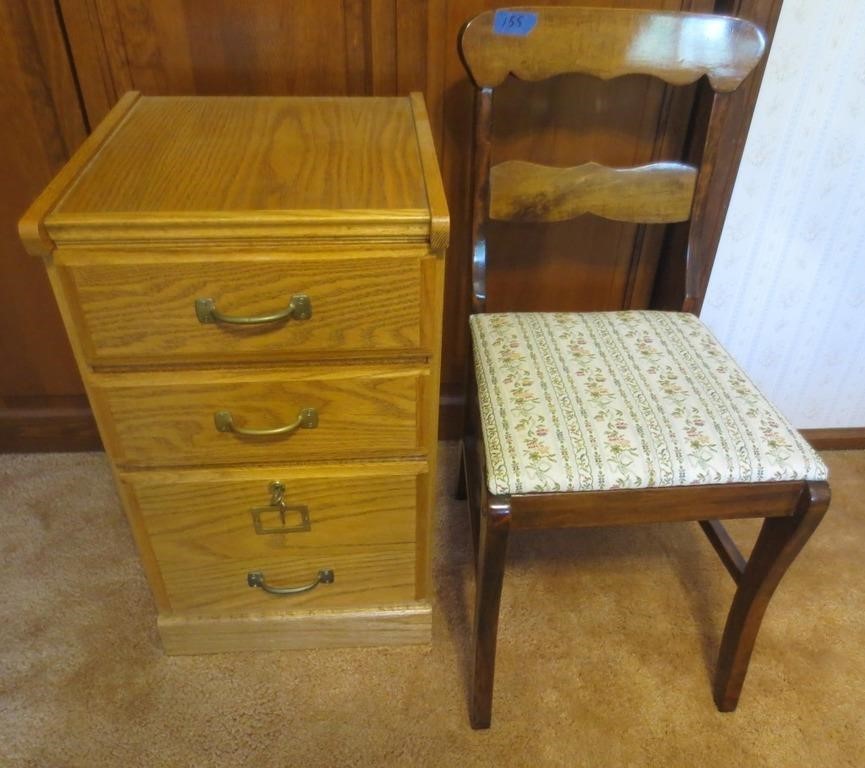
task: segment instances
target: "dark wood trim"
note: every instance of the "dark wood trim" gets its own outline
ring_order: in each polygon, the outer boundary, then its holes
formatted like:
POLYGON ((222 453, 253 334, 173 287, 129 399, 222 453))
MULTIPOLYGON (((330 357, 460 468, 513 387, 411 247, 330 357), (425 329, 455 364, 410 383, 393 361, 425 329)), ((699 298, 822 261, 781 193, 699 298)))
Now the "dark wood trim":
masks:
POLYGON ((817 450, 852 450, 865 449, 865 426, 861 427, 813 429, 804 429, 800 431, 804 438, 817 450))
POLYGON ((0 402, 0 453, 99 451, 102 447, 93 416, 85 396, 51 396, 3 398, 0 402))

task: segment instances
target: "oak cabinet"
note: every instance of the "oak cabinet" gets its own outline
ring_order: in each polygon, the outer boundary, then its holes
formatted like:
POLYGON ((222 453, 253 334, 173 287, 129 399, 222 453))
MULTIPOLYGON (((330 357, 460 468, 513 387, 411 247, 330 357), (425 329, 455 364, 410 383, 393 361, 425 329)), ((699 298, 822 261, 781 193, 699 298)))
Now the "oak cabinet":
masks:
POLYGON ((389 98, 215 97, 143 97, 131 91, 114 108, 26 214, 19 228, 28 251, 44 260, 156 601, 163 644, 169 653, 429 641, 429 557, 433 484, 436 456, 444 257, 450 225, 423 97, 389 98))

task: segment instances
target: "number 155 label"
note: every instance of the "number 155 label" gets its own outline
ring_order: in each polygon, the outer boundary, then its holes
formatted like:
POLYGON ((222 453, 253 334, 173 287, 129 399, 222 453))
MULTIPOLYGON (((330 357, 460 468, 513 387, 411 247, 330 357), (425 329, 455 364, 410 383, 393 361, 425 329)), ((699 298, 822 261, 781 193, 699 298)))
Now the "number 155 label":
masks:
POLYGON ((532 12, 519 11, 497 10, 494 16, 493 32, 500 35, 519 36, 526 36, 533 30, 537 23, 537 14, 532 12))

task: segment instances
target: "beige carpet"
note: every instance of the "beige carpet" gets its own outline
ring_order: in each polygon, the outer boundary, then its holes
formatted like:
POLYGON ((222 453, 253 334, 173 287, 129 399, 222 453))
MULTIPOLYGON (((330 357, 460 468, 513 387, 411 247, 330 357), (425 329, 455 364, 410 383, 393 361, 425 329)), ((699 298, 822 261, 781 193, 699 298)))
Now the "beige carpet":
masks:
MULTIPOLYGON (((435 578, 437 594, 432 647, 272 653, 169 658, 162 655, 155 630, 154 609, 102 454, 0 456, 0 767, 273 766, 862 766, 865 760, 865 451, 827 454, 835 496, 827 518, 782 583, 764 622, 738 712, 722 716, 713 707, 709 678, 733 584, 695 524, 527 535, 514 539, 504 591, 493 727, 488 733, 469 730, 466 713, 467 635, 472 591, 467 522, 461 505, 450 500, 455 446, 444 445, 435 578)), ((748 520, 732 528, 742 542, 752 539, 756 524, 748 520)))

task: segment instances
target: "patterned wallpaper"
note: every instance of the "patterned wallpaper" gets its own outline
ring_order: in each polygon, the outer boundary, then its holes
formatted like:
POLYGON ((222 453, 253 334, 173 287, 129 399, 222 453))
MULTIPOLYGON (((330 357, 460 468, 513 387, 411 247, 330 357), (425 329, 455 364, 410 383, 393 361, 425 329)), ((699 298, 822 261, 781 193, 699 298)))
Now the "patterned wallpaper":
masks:
POLYGON ((798 428, 865 427, 865 43, 865 3, 860 0, 785 0, 701 316, 757 384, 798 428))

